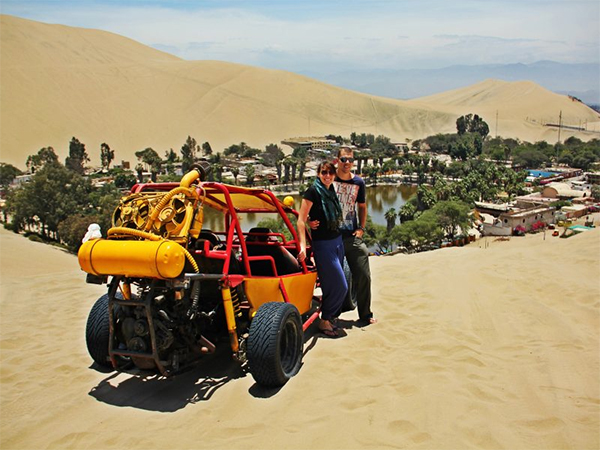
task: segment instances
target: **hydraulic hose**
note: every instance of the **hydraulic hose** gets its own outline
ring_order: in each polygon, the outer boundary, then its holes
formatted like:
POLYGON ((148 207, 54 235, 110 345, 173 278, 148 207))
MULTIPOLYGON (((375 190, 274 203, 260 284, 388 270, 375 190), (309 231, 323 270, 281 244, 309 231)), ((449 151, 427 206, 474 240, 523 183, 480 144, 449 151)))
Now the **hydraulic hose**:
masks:
POLYGON ((145 239, 155 241, 162 240, 163 238, 157 235, 147 232, 125 227, 113 227, 108 230, 107 235, 108 237, 121 234, 122 235, 132 235, 137 237, 141 237, 145 239))
POLYGON ((189 188, 192 183, 197 179, 202 178, 202 175, 199 169, 194 168, 194 169, 189 172, 185 175, 182 178, 180 182, 180 187, 187 188, 189 188))
POLYGON ((198 195, 197 192, 193 189, 184 186, 180 186, 175 188, 170 191, 162 198, 158 204, 153 210, 151 214, 145 227, 145 231, 150 230, 155 221, 162 210, 174 196, 180 193, 183 193, 195 196, 197 199, 198 195))

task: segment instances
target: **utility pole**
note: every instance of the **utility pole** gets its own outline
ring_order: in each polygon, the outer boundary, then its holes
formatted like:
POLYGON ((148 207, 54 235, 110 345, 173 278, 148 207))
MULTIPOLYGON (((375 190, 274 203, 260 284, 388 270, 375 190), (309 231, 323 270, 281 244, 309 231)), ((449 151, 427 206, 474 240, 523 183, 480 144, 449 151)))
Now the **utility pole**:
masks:
POLYGON ((558 143, 560 143, 561 128, 562 124, 562 109, 559 114, 559 122, 558 139, 558 143))
POLYGON ((496 112, 496 125, 495 136, 497 139, 498 135, 498 109, 496 112))

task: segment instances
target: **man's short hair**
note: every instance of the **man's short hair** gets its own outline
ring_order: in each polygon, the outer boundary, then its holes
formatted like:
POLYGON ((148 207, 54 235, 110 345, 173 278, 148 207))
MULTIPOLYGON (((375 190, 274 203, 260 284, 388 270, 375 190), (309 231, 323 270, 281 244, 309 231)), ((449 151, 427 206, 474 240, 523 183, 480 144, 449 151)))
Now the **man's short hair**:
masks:
POLYGON ((343 145, 338 148, 337 156, 339 157, 342 153, 346 152, 353 153, 356 148, 355 146, 349 145, 343 145))

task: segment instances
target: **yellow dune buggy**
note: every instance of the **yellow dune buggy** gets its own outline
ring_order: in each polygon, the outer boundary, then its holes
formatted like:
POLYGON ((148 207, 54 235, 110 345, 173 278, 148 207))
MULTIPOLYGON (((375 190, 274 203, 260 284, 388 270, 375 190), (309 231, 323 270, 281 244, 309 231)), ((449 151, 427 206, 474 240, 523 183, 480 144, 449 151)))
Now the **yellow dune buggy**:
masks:
POLYGON ((156 371, 166 376, 177 372, 206 354, 214 352, 219 341, 228 341, 235 359, 246 364, 256 383, 267 386, 281 386, 299 371, 303 353, 303 333, 319 315, 320 299, 313 294, 317 279, 316 268, 298 262, 299 240, 290 218, 298 215, 290 204, 285 204, 267 190, 203 181, 207 166, 197 166, 177 183, 157 183, 137 184, 120 202, 114 213, 106 239, 87 240, 81 247, 77 256, 89 283, 106 283, 109 291, 97 300, 90 312, 86 328, 87 349, 96 364, 121 370, 134 365, 139 369, 156 371), (252 213, 271 213, 284 223, 289 233, 276 233, 264 227, 242 231, 243 216, 252 213), (210 230, 203 228, 204 212, 208 207, 222 216, 222 228, 210 230))

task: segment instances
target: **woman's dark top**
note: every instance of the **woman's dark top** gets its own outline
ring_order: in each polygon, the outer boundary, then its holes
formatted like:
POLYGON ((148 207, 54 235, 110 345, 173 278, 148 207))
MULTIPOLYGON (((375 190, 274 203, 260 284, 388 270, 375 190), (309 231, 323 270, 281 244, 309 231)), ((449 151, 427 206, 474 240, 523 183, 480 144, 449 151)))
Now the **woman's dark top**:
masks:
MULTIPOLYGON (((309 221, 317 220, 319 221, 319 225, 317 229, 311 230, 311 236, 313 240, 328 240, 336 238, 341 234, 339 230, 334 231, 327 228, 327 219, 323 210, 321 198, 314 186, 310 185, 302 197, 312 202, 312 206, 309 212, 309 221)), ((329 189, 330 190, 335 192, 334 188, 332 183, 329 189)), ((309 229, 308 224, 307 225, 307 229, 309 229)))

